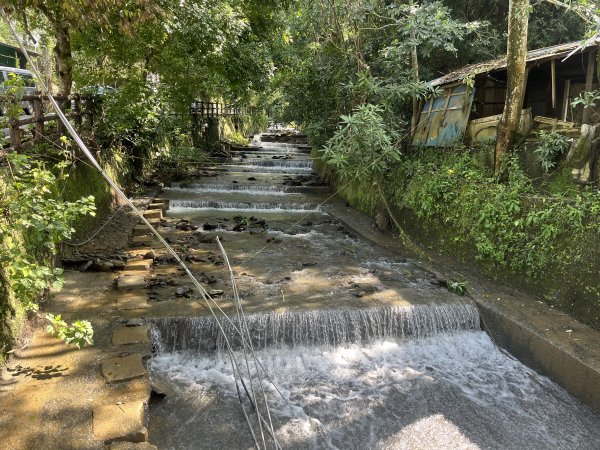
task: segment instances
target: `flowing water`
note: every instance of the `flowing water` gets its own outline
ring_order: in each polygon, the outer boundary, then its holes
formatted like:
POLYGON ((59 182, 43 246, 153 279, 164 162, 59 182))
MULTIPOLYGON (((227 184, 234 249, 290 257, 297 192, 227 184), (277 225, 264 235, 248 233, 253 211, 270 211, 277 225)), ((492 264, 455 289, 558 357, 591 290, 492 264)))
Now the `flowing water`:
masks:
MULTIPOLYGON (((278 441, 283 448, 332 449, 461 448, 598 449, 600 441, 600 417, 556 385, 497 349, 480 327, 476 308, 463 298, 448 293, 430 272, 356 236, 320 206, 329 194, 311 174, 311 161, 303 148, 288 144, 264 143, 260 148, 241 151, 214 177, 174 185, 164 194, 171 199, 171 214, 202 226, 208 224, 223 240, 237 276, 241 296, 248 315, 245 322, 257 356, 277 387, 264 378, 262 384, 268 398, 278 441), (243 215, 248 229, 233 231, 243 215)), ((162 449, 244 449, 254 447, 240 405, 227 347, 212 316, 155 319, 152 331, 158 352, 150 363, 153 385, 167 396, 150 407, 150 441, 162 449)), ((234 337, 240 322, 234 315, 230 322, 221 320, 238 363, 244 361, 239 338, 234 337)), ((251 406, 242 391, 242 400, 252 419, 251 406)), ((226 293, 221 304, 231 305, 231 296, 226 293)), ((210 273, 206 263, 201 270, 210 273)))

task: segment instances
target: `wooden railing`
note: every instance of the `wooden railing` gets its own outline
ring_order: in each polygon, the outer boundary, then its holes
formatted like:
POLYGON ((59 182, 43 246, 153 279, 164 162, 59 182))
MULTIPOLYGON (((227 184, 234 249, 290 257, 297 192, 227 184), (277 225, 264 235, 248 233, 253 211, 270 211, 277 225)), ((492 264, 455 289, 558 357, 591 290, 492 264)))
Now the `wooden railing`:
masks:
MULTIPOLYGON (((0 150, 0 154, 23 151, 38 143, 45 141, 51 141, 57 137, 66 134, 66 129, 59 119, 57 114, 48 112, 51 108, 48 101, 40 94, 26 95, 18 99, 11 95, 0 96, 0 106, 4 112, 11 110, 10 106, 17 106, 23 113, 18 118, 5 116, 0 118, 6 118, 8 123, 4 122, 0 128, 9 130, 9 146, 0 150), (27 101, 32 107, 31 116, 26 115, 20 104, 27 101), (26 138, 23 126, 34 125, 31 130, 32 138, 26 138), (51 133, 45 125, 50 122, 55 123, 54 129, 51 133)), ((53 97, 61 108, 80 130, 87 130, 92 132, 97 106, 97 96, 90 94, 73 94, 67 97, 58 95, 53 97)))
POLYGON ((192 103, 190 109, 190 113, 194 116, 213 118, 224 116, 241 116, 251 114, 254 108, 242 107, 238 107, 231 105, 226 105, 222 103, 214 102, 197 101, 192 103))

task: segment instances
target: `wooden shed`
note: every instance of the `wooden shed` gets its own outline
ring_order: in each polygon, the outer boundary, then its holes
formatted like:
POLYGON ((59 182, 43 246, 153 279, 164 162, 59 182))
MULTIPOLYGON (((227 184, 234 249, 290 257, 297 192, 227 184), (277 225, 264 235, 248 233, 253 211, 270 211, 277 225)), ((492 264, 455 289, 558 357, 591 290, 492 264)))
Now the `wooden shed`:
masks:
MULTIPOLYGON (((491 61, 469 65, 431 81, 432 86, 438 87, 440 95, 423 102, 413 144, 440 147, 448 146, 463 138, 469 142, 495 140, 497 126, 503 111, 507 84, 506 57, 491 61)), ((520 129, 522 133, 544 129, 560 129, 567 133, 576 134, 583 121, 583 106, 572 107, 572 101, 583 92, 598 88, 595 57, 599 39, 583 42, 575 42, 529 51, 527 55, 526 84, 523 100, 523 111, 520 129)), ((600 116, 591 118, 594 123, 600 121, 600 116)))
MULTIPOLYGON (((10 67, 22 69, 26 69, 27 61, 25 56, 19 47, 14 46, 9 44, 0 42, 0 66, 10 67)), ((27 50, 30 56, 37 57, 40 55, 35 52, 27 50)))

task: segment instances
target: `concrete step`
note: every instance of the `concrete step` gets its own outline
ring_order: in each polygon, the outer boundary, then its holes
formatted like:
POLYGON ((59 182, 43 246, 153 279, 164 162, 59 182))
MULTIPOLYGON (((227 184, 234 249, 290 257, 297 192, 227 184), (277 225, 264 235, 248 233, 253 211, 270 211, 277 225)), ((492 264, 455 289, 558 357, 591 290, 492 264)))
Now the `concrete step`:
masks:
POLYGON ((151 233, 150 229, 147 225, 143 224, 139 224, 141 225, 136 225, 134 228, 134 236, 141 236, 150 235, 151 233))
POLYGON ((109 384, 133 380, 147 376, 148 372, 143 365, 142 360, 142 356, 138 354, 134 354, 134 355, 110 357, 102 361, 101 368, 103 376, 109 384))
POLYGON ((145 288, 146 284, 145 277, 144 275, 133 275, 131 276, 120 276, 117 280, 117 289, 122 290, 133 290, 143 288, 145 288))
POLYGON ((166 214, 166 205, 163 203, 161 202, 157 202, 159 203, 152 203, 148 206, 147 211, 159 210, 163 213, 161 214, 164 215, 166 214))
MULTIPOLYGON (((147 418, 146 407, 143 401, 132 402, 100 406, 95 407, 93 411, 93 430, 95 438, 105 444, 110 444, 116 441, 126 441, 136 443, 147 441, 147 418)), ((111 446, 111 448, 123 448, 121 447, 115 447, 111 446)))
POLYGON ((141 326, 124 326, 118 328, 113 331, 112 340, 113 345, 124 345, 142 343, 150 343, 150 327, 146 325, 141 326))
POLYGON ((151 259, 129 259, 125 265, 124 270, 131 271, 148 271, 152 265, 154 261, 151 259))
POLYGON ((154 236, 150 235, 141 235, 143 236, 138 235, 136 236, 134 235, 132 239, 132 245, 135 246, 149 245, 153 244, 154 236))
POLYGON ((136 443, 126 442, 116 442, 110 445, 110 450, 157 450, 157 447, 147 442, 136 443))
POLYGON ((163 217, 162 210, 160 209, 157 209, 153 210, 147 210, 143 212, 143 216, 147 219, 159 219, 159 220, 163 217))
POLYGON ((145 292, 126 292, 118 295, 116 303, 116 308, 119 310, 133 310, 149 308, 150 306, 147 300, 147 296, 145 292))

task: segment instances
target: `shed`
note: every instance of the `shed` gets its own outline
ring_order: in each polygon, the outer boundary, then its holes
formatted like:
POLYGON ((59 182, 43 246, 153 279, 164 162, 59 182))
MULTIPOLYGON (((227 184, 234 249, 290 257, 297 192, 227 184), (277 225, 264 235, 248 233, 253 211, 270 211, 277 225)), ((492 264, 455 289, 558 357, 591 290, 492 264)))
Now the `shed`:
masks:
MULTIPOLYGON (((10 67, 22 69, 26 69, 27 60, 20 48, 6 43, 0 43, 0 66, 10 67)), ((28 50, 29 55, 35 57, 39 56, 39 54, 35 52, 28 50)))
MULTIPOLYGON (((496 136, 496 129, 504 108, 507 81, 506 56, 495 60, 469 65, 431 81, 431 85, 438 88, 440 95, 423 102, 413 144, 440 147, 448 146, 464 137, 467 142, 493 140, 496 136)), ((526 85, 523 101, 523 111, 520 131, 524 133, 531 129, 535 130, 553 128, 558 128, 568 133, 577 133, 579 129, 576 125, 582 123, 583 106, 573 107, 571 102, 582 93, 596 74, 596 61, 594 57, 600 39, 596 38, 583 42, 579 41, 533 50, 527 53, 526 85)), ((599 87, 596 81, 591 88, 599 87)), ((599 114, 596 120, 600 121, 599 114)))

